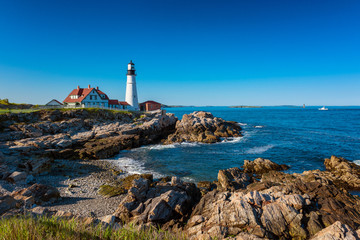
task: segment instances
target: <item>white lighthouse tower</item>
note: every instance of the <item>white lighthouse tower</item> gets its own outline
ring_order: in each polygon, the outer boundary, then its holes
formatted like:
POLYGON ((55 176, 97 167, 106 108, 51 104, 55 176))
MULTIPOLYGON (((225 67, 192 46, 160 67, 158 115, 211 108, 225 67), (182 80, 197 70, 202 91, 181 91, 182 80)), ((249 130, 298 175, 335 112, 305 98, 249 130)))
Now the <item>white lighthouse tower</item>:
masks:
POLYGON ((128 65, 127 76, 126 95, 126 99, 125 97, 126 102, 130 105, 132 110, 139 110, 138 99, 136 85, 136 77, 134 63, 133 64, 131 60, 129 64, 128 65))

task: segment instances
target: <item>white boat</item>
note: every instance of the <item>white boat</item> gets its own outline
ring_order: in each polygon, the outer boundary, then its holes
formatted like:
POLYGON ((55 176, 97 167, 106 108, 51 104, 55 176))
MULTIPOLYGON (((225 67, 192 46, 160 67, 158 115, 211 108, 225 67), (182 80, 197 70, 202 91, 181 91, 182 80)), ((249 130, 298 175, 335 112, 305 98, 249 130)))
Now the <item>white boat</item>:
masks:
POLYGON ((326 107, 324 105, 323 107, 318 109, 319 110, 328 110, 328 108, 324 108, 326 107))

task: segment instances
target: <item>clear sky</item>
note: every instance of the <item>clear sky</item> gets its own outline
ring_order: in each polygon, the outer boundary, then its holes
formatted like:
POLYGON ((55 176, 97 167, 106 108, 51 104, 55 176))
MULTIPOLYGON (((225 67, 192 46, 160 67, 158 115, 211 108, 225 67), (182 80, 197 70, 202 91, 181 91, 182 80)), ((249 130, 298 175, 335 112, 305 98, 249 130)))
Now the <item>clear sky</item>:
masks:
POLYGON ((136 64, 139 101, 154 100, 165 104, 198 105, 273 105, 291 104, 300 105, 360 105, 360 0, 239 0, 235 1, 159 0, 100 1, 50 0, 0 0, 0 98, 7 98, 11 101, 44 104, 54 98, 62 101, 78 85, 85 87, 89 84, 99 87, 112 98, 125 100, 126 68, 130 58, 136 64))

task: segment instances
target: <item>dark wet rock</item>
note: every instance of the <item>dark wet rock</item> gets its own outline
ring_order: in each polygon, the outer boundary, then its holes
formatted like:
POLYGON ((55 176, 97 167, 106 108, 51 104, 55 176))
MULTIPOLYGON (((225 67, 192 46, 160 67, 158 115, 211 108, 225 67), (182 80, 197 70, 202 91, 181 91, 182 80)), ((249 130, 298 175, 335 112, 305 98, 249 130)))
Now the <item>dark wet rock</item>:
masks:
POLYGON ((140 146, 139 136, 135 135, 126 135, 122 136, 119 136, 101 139, 95 140, 85 143, 82 149, 78 150, 79 156, 82 159, 103 159, 111 157, 120 152, 120 150, 127 149, 135 148, 140 146))
POLYGON ((180 142, 192 142, 213 143, 221 141, 221 138, 236 137, 242 136, 240 132, 241 128, 236 122, 226 121, 220 118, 214 117, 211 113, 207 112, 200 111, 189 114, 184 114, 182 120, 176 123, 176 132, 170 135, 164 143, 169 144, 180 142))
POLYGON ((267 159, 259 158, 258 158, 253 161, 245 160, 244 159, 244 164, 242 167, 246 173, 261 174, 271 171, 280 171, 289 169, 289 166, 288 166, 284 164, 280 165, 273 162, 267 159))
POLYGON ((5 196, 0 196, 0 215, 1 215, 10 210, 16 207, 17 205, 17 201, 12 196, 8 195, 3 195, 5 196))

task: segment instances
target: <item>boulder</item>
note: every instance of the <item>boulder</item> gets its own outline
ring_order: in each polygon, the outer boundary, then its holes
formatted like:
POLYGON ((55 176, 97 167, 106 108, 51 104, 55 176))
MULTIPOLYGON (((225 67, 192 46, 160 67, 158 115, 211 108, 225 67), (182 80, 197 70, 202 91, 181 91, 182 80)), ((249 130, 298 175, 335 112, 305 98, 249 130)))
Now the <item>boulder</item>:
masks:
MULTIPOLYGON (((34 204, 39 205, 46 203, 51 203, 55 201, 60 198, 60 194, 58 190, 53 187, 40 184, 35 184, 27 188, 12 192, 11 194, 0 196, 0 215, 9 213, 5 213, 12 209, 24 207, 29 208, 33 206, 34 204)), ((11 216, 11 211, 10 214, 11 216)))
POLYGON ((222 190, 226 190, 233 191, 238 189, 245 188, 252 182, 253 182, 252 178, 246 173, 243 173, 239 168, 235 167, 236 168, 232 168, 224 170, 220 170, 218 174, 218 188, 222 190))
POLYGON ((343 240, 355 240, 360 239, 360 236, 347 225, 343 224, 339 221, 336 222, 320 231, 310 239, 313 240, 336 240, 334 239, 343 240))
POLYGON ((12 192, 10 196, 17 200, 26 202, 29 201, 38 205, 42 205, 44 203, 57 201, 60 197, 60 193, 56 188, 49 186, 41 184, 33 184, 33 185, 27 188, 20 190, 12 192))
POLYGON ((280 165, 273 162, 267 159, 259 158, 258 158, 253 161, 245 160, 244 159, 244 164, 242 167, 246 173, 261 174, 271 171, 280 171, 289 169, 289 166, 288 166, 284 164, 280 165))
POLYGON ((111 226, 115 224, 116 217, 112 215, 107 215, 105 216, 100 218, 100 221, 106 225, 110 225, 111 226))
POLYGON ((127 195, 120 204, 114 215, 125 222, 134 222, 139 224, 152 223, 164 224, 170 220, 176 220, 188 216, 192 208, 199 200, 200 196, 200 192, 194 184, 184 182, 174 177, 171 182, 155 182, 150 185, 149 180, 141 178, 139 179, 134 179, 127 195))
POLYGON ((14 198, 14 197, 7 195, 3 195, 5 196, 0 196, 0 215, 1 215, 11 209, 15 208, 17 206, 17 202, 14 198))
POLYGON ((9 182, 16 183, 22 181, 26 181, 24 180, 28 177, 27 176, 26 172, 22 172, 16 171, 14 172, 7 177, 7 179, 9 182))
POLYGON ((168 138, 163 142, 166 144, 170 144, 180 142, 192 142, 213 143, 221 141, 221 138, 236 137, 242 136, 240 132, 242 128, 235 122, 226 121, 220 118, 214 117, 211 113, 207 112, 200 111, 189 114, 185 114, 181 121, 177 121, 176 126, 176 132, 168 136, 168 138))
POLYGON ((330 171, 331 173, 337 177, 337 179, 336 180, 339 186, 348 189, 356 190, 360 190, 360 166, 356 165, 356 164, 345 159, 340 157, 332 156, 328 159, 325 159, 324 163, 326 170, 330 171))

